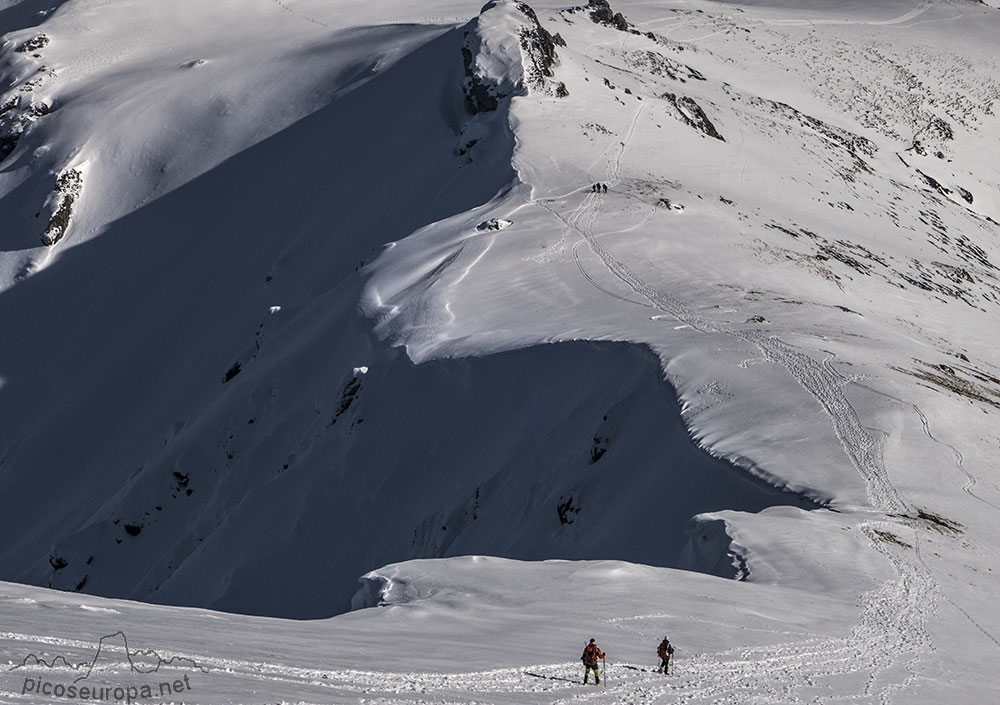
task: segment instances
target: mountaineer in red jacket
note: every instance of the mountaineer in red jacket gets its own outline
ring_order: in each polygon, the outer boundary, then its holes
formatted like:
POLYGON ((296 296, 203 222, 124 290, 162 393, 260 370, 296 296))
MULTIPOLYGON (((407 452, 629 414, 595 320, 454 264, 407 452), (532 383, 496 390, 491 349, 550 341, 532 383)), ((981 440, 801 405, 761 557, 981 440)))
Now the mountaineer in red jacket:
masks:
POLYGON ((598 666, 599 659, 604 659, 605 655, 597 646, 593 637, 585 648, 581 658, 585 666, 585 675, 583 683, 586 684, 591 670, 594 670, 595 681, 595 685, 600 685, 600 678, 598 666))

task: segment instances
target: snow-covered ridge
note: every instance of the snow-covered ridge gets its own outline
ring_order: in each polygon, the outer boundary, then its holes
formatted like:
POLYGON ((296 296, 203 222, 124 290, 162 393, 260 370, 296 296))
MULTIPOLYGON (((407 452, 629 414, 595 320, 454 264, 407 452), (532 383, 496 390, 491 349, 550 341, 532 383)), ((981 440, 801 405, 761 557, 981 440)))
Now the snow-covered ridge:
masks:
POLYGON ((482 9, 479 16, 469 24, 462 49, 465 66, 465 81, 463 85, 470 113, 496 110, 504 99, 526 94, 528 89, 551 92, 561 96, 565 94, 565 85, 551 82, 553 67, 557 63, 556 46, 564 43, 560 37, 551 35, 539 22, 534 10, 526 4, 517 0, 491 0, 482 9))

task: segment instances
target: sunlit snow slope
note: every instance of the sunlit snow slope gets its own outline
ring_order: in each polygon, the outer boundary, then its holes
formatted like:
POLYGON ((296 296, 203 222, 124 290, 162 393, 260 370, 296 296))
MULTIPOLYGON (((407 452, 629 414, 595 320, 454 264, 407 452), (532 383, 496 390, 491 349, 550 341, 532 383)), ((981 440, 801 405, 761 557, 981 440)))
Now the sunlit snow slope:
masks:
MULTIPOLYGON (((7 0, 0 5, 0 223, 0 579, 66 591, 280 617, 318 617, 382 604, 309 625, 122 603, 6 584, 3 698, 34 703, 23 677, 74 676, 23 658, 48 642, 47 664, 64 648, 81 660, 102 636, 126 631, 216 673, 198 702, 420 702, 564 702, 573 698, 575 640, 599 635, 625 663, 614 686, 584 696, 599 702, 985 702, 997 689, 975 679, 1000 656, 1000 612, 991 600, 1000 554, 998 313, 1000 309, 1000 10, 972 0, 707 2, 665 0, 572 6, 551 2, 426 3, 247 0, 214 3, 70 0, 57 6, 7 0), (663 630, 678 635, 688 654, 682 680, 665 684, 646 671, 663 630), (425 638, 449 659, 424 654, 373 664, 379 650, 425 638), (232 646, 258 630, 281 632, 273 651, 232 646), (308 658, 288 644, 298 635, 315 649, 308 658), (493 641, 465 664, 482 632, 493 641), (184 633, 217 624, 191 646, 184 633), (356 644, 349 656, 327 645, 330 640, 356 644), (176 618, 170 634, 149 629, 176 618)), ((134 675, 119 659, 106 673, 134 675)))

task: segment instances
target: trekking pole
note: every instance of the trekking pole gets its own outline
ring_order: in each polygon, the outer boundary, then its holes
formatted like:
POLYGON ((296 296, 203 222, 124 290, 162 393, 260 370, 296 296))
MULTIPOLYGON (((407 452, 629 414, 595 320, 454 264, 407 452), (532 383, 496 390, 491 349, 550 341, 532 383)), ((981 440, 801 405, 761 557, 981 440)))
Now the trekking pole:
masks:
POLYGON ((603 668, 604 672, 604 681, 603 679, 604 686, 606 689, 608 675, 607 672, 607 667, 605 658, 602 657, 603 668))

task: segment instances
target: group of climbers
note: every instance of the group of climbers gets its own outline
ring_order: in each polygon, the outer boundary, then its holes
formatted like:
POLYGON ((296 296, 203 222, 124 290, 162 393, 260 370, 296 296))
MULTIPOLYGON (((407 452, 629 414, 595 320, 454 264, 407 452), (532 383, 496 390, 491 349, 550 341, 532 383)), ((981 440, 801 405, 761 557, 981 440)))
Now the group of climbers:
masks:
MULTIPOLYGON (((584 649, 581 659, 585 667, 585 672, 583 683, 587 684, 590 672, 593 671, 595 685, 600 685, 600 679, 599 662, 605 659, 605 654, 598 646, 592 637, 584 649)), ((664 636, 657 649, 657 654, 660 660, 657 672, 667 675, 669 671, 669 663, 674 650, 667 636, 664 636)))

